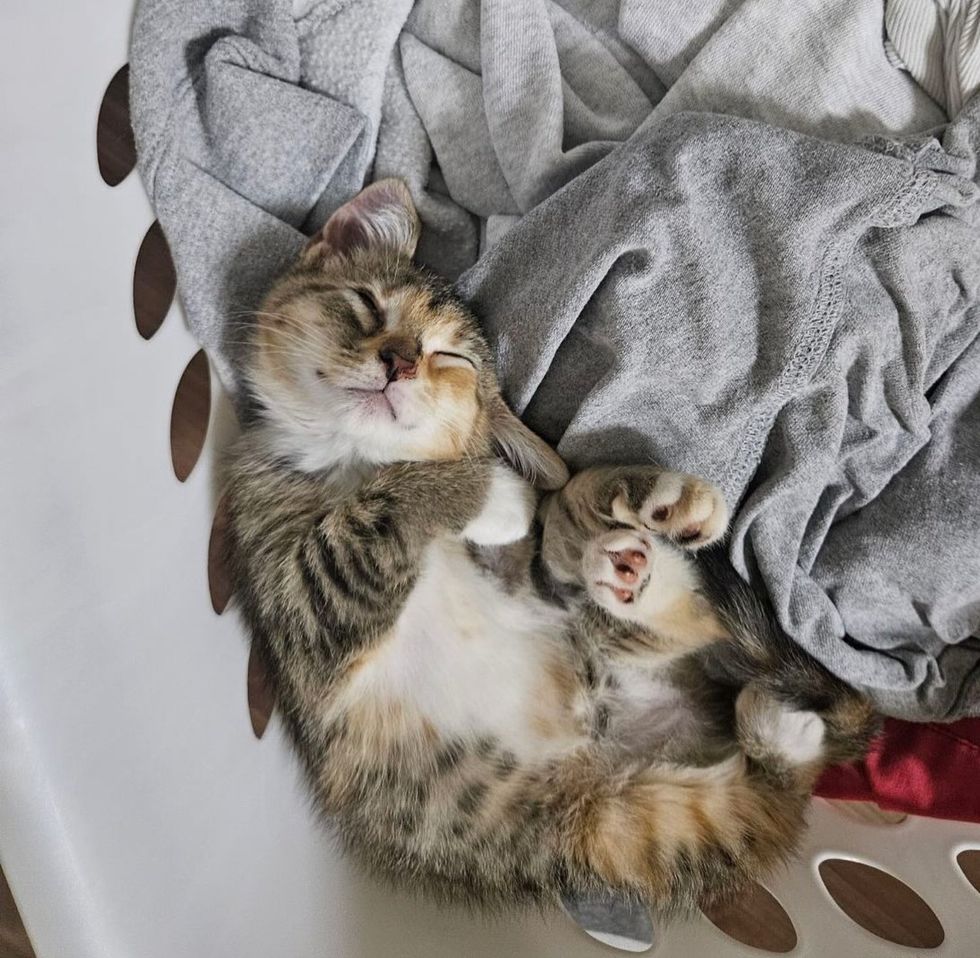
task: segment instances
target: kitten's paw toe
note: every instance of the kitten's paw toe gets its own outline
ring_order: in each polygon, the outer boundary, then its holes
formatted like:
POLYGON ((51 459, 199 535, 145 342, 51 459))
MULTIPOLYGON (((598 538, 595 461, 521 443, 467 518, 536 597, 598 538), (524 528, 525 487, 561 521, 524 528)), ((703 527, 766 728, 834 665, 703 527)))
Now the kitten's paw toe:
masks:
POLYGON ((463 538, 479 545, 502 545, 520 540, 527 534, 533 521, 537 504, 537 494, 527 481, 503 464, 495 464, 486 501, 479 515, 468 524, 463 531, 463 538))
POLYGON ((736 702, 736 712, 739 737, 750 754, 766 751, 776 752, 793 764, 805 764, 819 759, 822 755, 825 733, 825 723, 819 715, 811 711, 794 709, 750 685, 743 689, 736 702))
POLYGON ((638 521, 643 527, 666 537, 687 548, 695 549, 714 542, 724 534, 728 524, 729 512, 720 490, 714 484, 694 476, 672 472, 658 474, 637 513, 638 521))
POLYGON ((585 550, 583 576, 590 597, 598 604, 615 615, 624 607, 634 604, 648 581, 650 561, 650 542, 639 533, 632 530, 615 530, 598 538, 585 550))

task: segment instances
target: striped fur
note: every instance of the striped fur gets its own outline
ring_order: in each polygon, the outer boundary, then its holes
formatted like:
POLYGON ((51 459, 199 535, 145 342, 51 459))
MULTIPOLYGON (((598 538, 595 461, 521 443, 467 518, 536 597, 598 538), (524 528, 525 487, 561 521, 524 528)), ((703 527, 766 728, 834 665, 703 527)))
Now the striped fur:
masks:
POLYGON ((812 782, 827 762, 859 755, 875 725, 868 704, 787 643, 765 608, 707 547, 724 532, 727 513, 716 489, 699 480, 649 467, 589 469, 542 500, 533 525, 534 495, 496 457, 501 453, 528 478, 553 489, 566 479, 562 463, 505 408, 476 321, 445 286, 411 266, 418 222, 403 187, 385 180, 343 208, 271 293, 257 319, 248 368, 255 413, 229 469, 229 546, 242 615, 275 687, 277 701, 318 806, 354 854, 379 876, 443 899, 493 907, 555 903, 560 896, 609 888, 648 900, 665 914, 728 894, 785 860, 799 840, 812 782))

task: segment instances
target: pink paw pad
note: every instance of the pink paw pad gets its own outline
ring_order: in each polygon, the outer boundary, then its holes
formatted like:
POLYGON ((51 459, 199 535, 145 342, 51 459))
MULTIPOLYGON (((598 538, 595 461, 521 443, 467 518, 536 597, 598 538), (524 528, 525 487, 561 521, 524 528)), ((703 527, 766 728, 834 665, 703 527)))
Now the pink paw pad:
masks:
POLYGON ((626 605, 634 603, 648 576, 649 562, 646 543, 631 531, 624 530, 606 536, 606 541, 598 543, 589 579, 607 596, 611 595, 618 603, 626 605))
POLYGON ((634 595, 633 588, 639 580, 641 571, 647 566, 647 559, 645 554, 637 550, 624 550, 620 551, 606 552, 612 565, 615 577, 631 588, 620 588, 610 583, 604 583, 613 593, 619 601, 628 604, 634 602, 634 595))
POLYGON ((606 552, 613 566, 614 572, 617 578, 631 585, 637 582, 641 572, 647 565, 647 556, 639 550, 622 550, 606 552))

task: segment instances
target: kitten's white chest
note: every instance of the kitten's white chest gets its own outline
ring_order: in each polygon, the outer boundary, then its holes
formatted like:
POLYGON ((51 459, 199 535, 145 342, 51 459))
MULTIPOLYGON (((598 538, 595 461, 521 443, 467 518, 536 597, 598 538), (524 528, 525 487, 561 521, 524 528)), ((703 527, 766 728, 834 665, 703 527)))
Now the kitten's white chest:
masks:
POLYGON ((535 757, 557 745, 553 738, 545 743, 536 731, 549 722, 547 696, 553 693, 555 664, 567 655, 560 642, 563 613, 529 597, 507 595, 492 578, 474 566, 461 542, 442 540, 430 545, 416 586, 406 604, 392 636, 359 674, 357 684, 363 692, 389 698, 418 710, 444 737, 490 735, 521 757, 535 757))

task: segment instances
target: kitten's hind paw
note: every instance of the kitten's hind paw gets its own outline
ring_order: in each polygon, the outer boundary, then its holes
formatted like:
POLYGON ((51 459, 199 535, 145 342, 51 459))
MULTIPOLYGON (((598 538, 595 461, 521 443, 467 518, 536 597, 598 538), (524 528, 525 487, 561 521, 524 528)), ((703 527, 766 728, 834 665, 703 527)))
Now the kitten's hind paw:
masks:
POLYGON ((597 604, 618 617, 623 617, 624 607, 635 605, 650 577, 650 543, 641 533, 628 529, 619 529, 608 533, 595 540, 586 551, 583 557, 583 577, 589 596, 597 604))
POLYGON ((640 498, 633 490, 619 494, 612 502, 612 516, 618 522, 643 528, 663 536, 688 549, 696 549, 714 542, 725 533, 730 515, 720 489, 710 482, 688 474, 657 471, 651 477, 651 483, 640 498))
POLYGON ((736 718, 738 739, 746 753, 758 758, 773 752, 794 765, 802 765, 821 759, 824 751, 825 725, 821 717, 812 711, 794 709, 751 684, 742 689, 736 702, 736 718))

